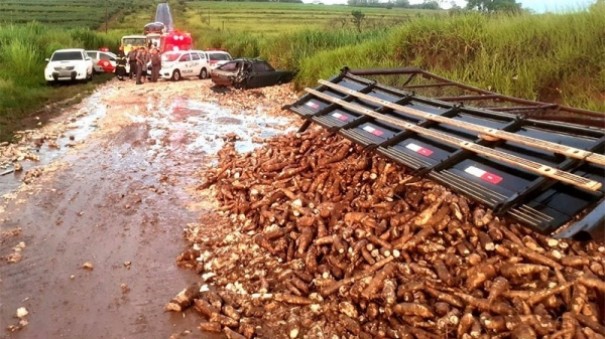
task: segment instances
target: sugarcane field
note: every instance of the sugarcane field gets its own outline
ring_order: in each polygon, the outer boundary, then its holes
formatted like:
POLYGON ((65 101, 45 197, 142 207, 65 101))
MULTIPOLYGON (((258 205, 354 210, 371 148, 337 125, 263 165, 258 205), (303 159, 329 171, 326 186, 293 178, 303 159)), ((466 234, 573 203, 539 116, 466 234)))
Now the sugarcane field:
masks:
POLYGON ((571 1, 491 0, 419 1, 293 0, 278 2, 233 1, 9 0, 0 4, 0 339, 60 338, 349 339, 360 338, 455 339, 605 339, 605 94, 602 34, 605 21, 604 0, 571 1))

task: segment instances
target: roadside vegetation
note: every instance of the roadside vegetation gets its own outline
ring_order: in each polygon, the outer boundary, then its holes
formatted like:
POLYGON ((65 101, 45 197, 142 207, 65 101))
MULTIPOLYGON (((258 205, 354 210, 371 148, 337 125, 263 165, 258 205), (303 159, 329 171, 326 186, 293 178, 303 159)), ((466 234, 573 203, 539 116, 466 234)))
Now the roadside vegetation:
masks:
POLYGON ((0 141, 9 140, 13 130, 24 127, 23 122, 29 120, 23 118, 34 113, 44 113, 39 111, 50 103, 59 102, 92 91, 96 85, 111 78, 109 75, 97 75, 92 83, 68 85, 47 86, 43 76, 43 71, 46 64, 45 59, 50 57, 54 50, 62 48, 75 48, 96 49, 106 47, 113 51, 117 50, 120 38, 124 32, 142 32, 142 23, 139 28, 118 30, 110 29, 106 34, 104 24, 106 16, 105 6, 107 3, 107 18, 111 25, 120 23, 128 15, 146 14, 145 23, 155 12, 155 5, 143 0, 109 0, 105 1, 87 0, 63 0, 50 2, 43 0, 8 0, 0 2, 0 141))
POLYGON ((186 4, 185 16, 187 21, 180 21, 187 29, 197 33, 196 38, 202 43, 206 43, 214 39, 217 34, 247 33, 259 37, 270 37, 286 33, 291 33, 311 29, 327 31, 339 30, 350 27, 354 18, 351 15, 352 11, 361 11, 364 17, 362 21, 365 30, 392 26, 405 23, 416 17, 425 15, 442 16, 448 12, 441 10, 416 10, 397 8, 389 9, 377 7, 353 7, 342 5, 325 5, 269 2, 242 2, 238 3, 217 1, 191 1, 186 4))
POLYGON ((605 112, 605 47, 603 32, 605 25, 605 6, 595 6, 589 11, 568 14, 522 15, 517 16, 468 14, 453 16, 447 19, 419 18, 390 32, 382 38, 318 53, 300 60, 298 66, 301 71, 297 79, 299 86, 315 84, 316 78, 325 78, 337 72, 344 65, 354 68, 417 66, 453 79, 505 94, 534 100, 558 102, 566 105, 605 112))
POLYGON ((53 51, 60 48, 69 48, 78 47, 92 49, 97 49, 101 46, 116 48, 120 37, 113 35, 108 35, 85 29, 73 29, 51 28, 39 23, 11 24, 0 27, 0 140, 7 140, 12 130, 20 127, 21 118, 27 114, 39 109, 49 103, 63 100, 93 89, 95 83, 108 79, 108 76, 97 76, 92 84, 81 84, 70 86, 61 85, 57 86, 47 86, 43 76, 43 71, 46 64, 44 60, 50 57, 53 51))
MULTIPOLYGON (((489 10, 483 10, 486 14, 462 11, 424 10, 403 8, 331 6, 294 3, 193 1, 178 0, 170 3, 177 28, 191 32, 197 49, 219 48, 227 50, 235 57, 262 57, 278 68, 299 70, 295 82, 298 88, 315 85, 318 78, 326 78, 336 73, 344 66, 356 68, 416 66, 453 79, 506 94, 535 100, 550 101, 592 110, 605 111, 605 46, 602 29, 605 25, 605 5, 601 0, 589 10, 566 14, 496 14, 489 10)), ((79 47, 94 49, 104 46, 116 51, 121 35, 141 33, 142 27, 154 18, 156 2, 116 0, 108 1, 109 32, 104 33, 105 3, 92 0, 63 0, 50 3, 42 0, 7 0, 0 6, 0 73, 0 139, 7 139, 22 117, 52 102, 60 101, 92 88, 95 84, 52 87, 46 85, 43 78, 44 60, 57 48, 79 47), (38 14, 44 7, 50 9, 44 17, 38 14), (29 18, 41 21, 23 24, 29 18)))
POLYGON ((406 25, 421 17, 428 17, 434 20, 447 17, 447 11, 400 8, 370 7, 355 7, 340 5, 327 5, 292 3, 258 2, 243 2, 239 3, 216 1, 191 1, 186 3, 186 7, 177 25, 185 26, 192 34, 197 48, 211 48, 227 50, 234 56, 251 57, 260 57, 267 60, 276 67, 286 69, 300 69, 300 62, 306 58, 312 58, 317 52, 333 50, 345 46, 353 46, 364 42, 373 41, 387 37, 393 28, 406 25))
POLYGON ((69 28, 80 27, 94 29, 98 28, 105 23, 106 13, 109 20, 117 16, 121 17, 137 12, 141 9, 149 6, 148 1, 142 0, 59 0, 55 1, 41 0, 4 0, 0 2, 0 23, 28 23, 34 21, 41 23, 48 26, 69 28))
POLYGON ((300 70, 295 81, 298 87, 315 86, 317 79, 335 75, 344 65, 354 68, 417 66, 456 80, 509 95, 535 100, 554 102, 586 109, 605 111, 605 44, 602 39, 605 25, 605 7, 602 2, 585 11, 565 14, 503 14, 457 11, 409 11, 397 9, 290 4, 284 4, 281 13, 277 10, 280 4, 270 3, 257 4, 245 3, 229 10, 222 2, 188 2, 187 21, 196 39, 197 48, 218 48, 228 50, 235 56, 258 57, 268 59, 275 67, 300 70), (266 17, 276 19, 276 30, 269 31, 260 23, 266 17), (360 27, 356 25, 355 11, 364 14, 360 27), (300 20, 295 20, 295 8, 300 8, 300 20), (373 24, 373 18, 386 24, 382 26, 373 24), (228 23, 223 30, 219 23, 224 20, 228 23), (249 6, 256 6, 259 11, 251 11, 249 6), (280 16, 286 16, 289 20, 279 21, 280 16), (203 20, 202 12, 207 13, 208 19, 203 20))

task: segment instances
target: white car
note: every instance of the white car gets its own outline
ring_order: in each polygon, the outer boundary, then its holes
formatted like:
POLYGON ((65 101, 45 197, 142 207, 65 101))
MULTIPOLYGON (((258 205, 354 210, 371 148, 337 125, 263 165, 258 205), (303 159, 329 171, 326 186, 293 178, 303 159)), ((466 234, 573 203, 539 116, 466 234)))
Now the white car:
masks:
POLYGON ((91 58, 87 56, 84 49, 61 49, 55 51, 50 58, 46 60, 48 63, 45 69, 44 74, 45 80, 49 83, 65 80, 65 81, 84 80, 90 81, 93 76, 93 63, 91 58))
POLYGON ((202 64, 200 55, 196 52, 190 51, 176 51, 174 52, 165 52, 162 56, 160 75, 163 79, 170 79, 176 81, 186 77, 201 77, 202 64))
POLYGON ((202 79, 208 78, 212 70, 232 60, 231 56, 228 52, 222 51, 215 51, 210 50, 206 51, 196 51, 200 56, 202 63, 202 67, 200 75, 202 79))
POLYGON ((114 72, 116 67, 117 61, 117 55, 111 52, 98 51, 92 50, 87 50, 86 53, 93 61, 93 68, 96 73, 110 73, 114 72))

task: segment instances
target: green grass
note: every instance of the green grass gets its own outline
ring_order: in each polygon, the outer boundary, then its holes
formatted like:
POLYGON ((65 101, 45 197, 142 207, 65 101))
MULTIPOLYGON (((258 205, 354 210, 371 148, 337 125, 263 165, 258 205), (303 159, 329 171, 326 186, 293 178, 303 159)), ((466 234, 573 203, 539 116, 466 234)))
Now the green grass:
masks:
MULTIPOLYGON (((351 26, 351 10, 361 10, 365 15, 365 26, 371 29, 403 23, 418 15, 439 14, 444 12, 402 9, 368 8, 353 8, 342 5, 335 5, 331 6, 307 4, 266 2, 261 3, 245 2, 238 3, 211 1, 189 1, 187 5, 185 26, 190 30, 212 32, 219 31, 233 33, 245 32, 249 34, 267 36, 296 32, 301 30, 316 29, 329 30, 351 26)), ((202 33, 199 38, 204 39, 202 33)))
POLYGON ((469 14, 445 19, 420 18, 393 30, 383 38, 355 45, 344 46, 333 50, 325 50, 298 61, 301 72, 296 80, 299 86, 315 85, 317 79, 332 76, 344 65, 359 68, 417 66, 456 80, 509 95, 535 100, 554 102, 590 110, 605 111, 605 37, 603 29, 605 25, 605 7, 591 11, 559 15, 490 16, 474 15, 469 14))
MULTIPOLYGON (((484 16, 476 14, 446 15, 444 11, 423 11, 282 3, 220 2, 178 0, 170 3, 177 28, 192 32, 197 49, 224 48, 236 56, 267 58, 275 67, 300 70, 295 81, 298 88, 315 85, 317 80, 335 75, 345 65, 355 68, 417 66, 453 79, 506 94, 535 100, 550 101, 592 110, 605 111, 605 57, 605 6, 582 12, 560 15, 484 16), (352 10, 361 10, 367 16, 360 33, 350 20, 352 10)), ((93 49, 105 46, 115 49, 122 34, 140 34, 144 25, 153 19, 156 1, 135 0, 126 6, 127 0, 109 0, 117 6, 112 9, 109 34, 88 30, 89 26, 99 29, 104 20, 103 2, 91 0, 7 0, 0 3, 0 21, 20 22, 25 19, 37 18, 42 6, 46 6, 45 21, 38 23, 0 25, 0 139, 6 139, 15 121, 48 103, 70 97, 95 85, 63 86, 56 88, 46 86, 43 77, 44 60, 57 48, 78 47, 93 49), (58 13, 64 20, 55 21, 58 13)))
POLYGON ((55 87, 47 86, 43 74, 45 63, 44 59, 50 57, 53 51, 60 48, 72 48, 77 47, 89 49, 98 49, 101 45, 116 48, 120 36, 115 34, 104 34, 80 28, 67 30, 59 28, 49 28, 39 23, 11 24, 0 27, 0 93, 0 140, 8 139, 12 130, 18 126, 18 119, 50 103, 71 97, 80 92, 88 90, 109 77, 100 77, 91 84, 76 84, 69 86, 59 86, 55 87))
POLYGON ((308 4, 265 2, 258 3, 244 2, 188 1, 180 17, 185 19, 180 24, 192 33, 196 49, 218 48, 227 50, 235 57, 261 57, 270 61, 272 65, 278 68, 299 69, 301 60, 318 52, 377 39, 386 36, 390 28, 406 24, 419 17, 429 16, 437 18, 446 16, 444 11, 374 8, 356 8, 340 5, 329 6, 308 4), (365 16, 360 28, 361 33, 351 19, 353 10, 361 10, 365 16))
POLYGON ((0 2, 0 23, 27 23, 32 21, 36 21, 46 25, 71 28, 78 27, 83 27, 95 29, 104 23, 107 8, 107 14, 110 18, 115 16, 116 14, 125 15, 136 12, 141 9, 149 7, 149 1, 141 0, 57 0, 53 1, 45 0, 4 0, 0 2))
POLYGON ((21 127, 19 121, 48 104, 73 97, 79 93, 87 93, 97 85, 111 78, 111 76, 97 76, 92 83, 55 86, 47 86, 43 76, 43 71, 46 63, 44 59, 50 57, 54 50, 62 48, 74 48, 97 49, 107 47, 116 52, 121 35, 142 33, 144 24, 152 20, 155 14, 155 5, 160 0, 105 0, 1 0, 0 5, 0 140, 10 139, 12 130, 21 127), (119 27, 105 32, 105 4, 108 4, 107 10, 110 26, 119 27))
POLYGON ((184 11, 185 25, 193 34, 197 48, 220 48, 228 50, 233 56, 260 57, 265 58, 278 68, 298 69, 299 73, 295 81, 298 87, 314 85, 319 78, 327 78, 337 73, 344 65, 359 68, 417 66, 456 80, 509 95, 535 100, 554 102, 592 110, 605 111, 605 37, 602 32, 605 25, 605 6, 587 11, 564 14, 501 16, 470 13, 447 15, 442 11, 412 11, 403 9, 361 8, 283 3, 243 3, 204 1, 189 1, 184 11), (351 17, 351 10, 361 10, 368 18, 360 34, 349 20, 342 28, 340 18, 351 17), (385 23, 379 27, 373 21, 385 23))

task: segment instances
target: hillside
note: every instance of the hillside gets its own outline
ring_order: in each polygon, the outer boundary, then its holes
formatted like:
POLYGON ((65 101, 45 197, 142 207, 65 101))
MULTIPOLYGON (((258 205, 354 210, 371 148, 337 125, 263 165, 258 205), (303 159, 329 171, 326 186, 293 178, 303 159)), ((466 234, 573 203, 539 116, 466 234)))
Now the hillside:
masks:
MULTIPOLYGON (((506 94, 534 100, 550 101, 586 109, 605 111, 605 46, 601 29, 605 26, 605 6, 582 12, 554 15, 485 16, 471 13, 452 13, 433 11, 276 3, 231 3, 200 1, 179 1, 172 5, 177 27, 192 32, 198 49, 216 48, 228 50, 233 56, 260 57, 267 59, 276 67, 300 71, 295 81, 298 88, 315 84, 317 79, 335 74, 345 65, 353 68, 418 66, 453 79, 506 94), (362 20, 355 22, 352 11, 361 12, 362 20)), ((62 86, 58 88, 48 88, 41 77, 45 59, 55 48, 80 47, 96 49, 104 45, 116 50, 121 34, 140 32, 141 27, 152 19, 156 5, 139 0, 132 2, 117 0, 108 9, 110 28, 106 35, 103 28, 105 13, 103 4, 92 0, 22 1, 11 0, 0 3, 0 21, 14 22, 0 27, 0 130, 0 139, 6 139, 25 116, 49 103, 71 97, 94 86, 62 86), (21 24, 32 19, 40 22, 21 24)))
POLYGON ((141 0, 115 0, 107 1, 85 0, 5 0, 0 3, 0 22, 9 23, 27 23, 33 21, 39 22, 45 25, 68 28, 81 27, 85 27, 95 29, 105 23, 106 15, 109 20, 117 15, 122 16, 130 14, 148 6, 148 2, 141 0))

